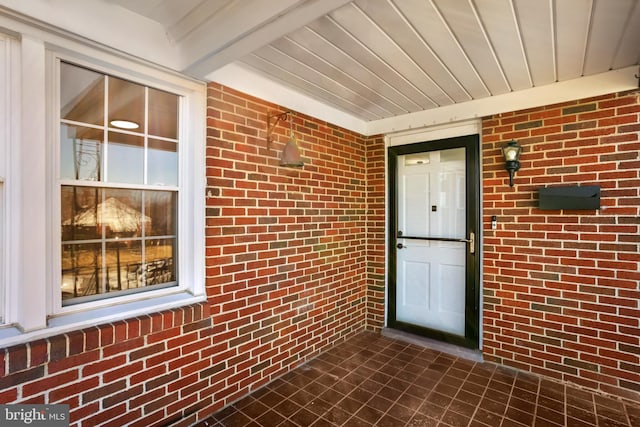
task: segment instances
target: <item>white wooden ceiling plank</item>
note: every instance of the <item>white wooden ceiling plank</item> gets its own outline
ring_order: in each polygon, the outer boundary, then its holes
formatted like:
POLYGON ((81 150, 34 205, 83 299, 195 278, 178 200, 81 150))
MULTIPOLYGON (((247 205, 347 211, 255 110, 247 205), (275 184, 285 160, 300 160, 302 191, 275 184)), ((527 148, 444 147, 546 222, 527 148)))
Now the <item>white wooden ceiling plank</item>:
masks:
POLYGON ((532 108, 630 90, 637 89, 637 80, 632 77, 638 66, 634 66, 586 77, 531 88, 444 107, 412 113, 400 117, 383 119, 367 123, 367 130, 366 135, 376 135, 441 125, 445 124, 452 127, 461 122, 507 112, 517 111, 532 108))
POLYGON ((475 0, 477 11, 488 35, 497 57, 512 90, 518 90, 528 88, 533 85, 523 48, 513 6, 510 0, 475 0))
POLYGON ((271 102, 284 108, 299 112, 350 130, 365 135, 367 122, 343 109, 336 108, 331 102, 303 92, 289 84, 285 84, 269 75, 239 61, 237 61, 215 71, 207 76, 207 80, 212 81, 255 97, 271 102))
POLYGON ((352 3, 349 7, 344 7, 332 12, 330 16, 363 45, 367 47, 368 52, 378 58, 399 76, 423 95, 424 99, 420 103, 423 108, 429 108, 440 105, 447 105, 452 103, 451 99, 413 62, 407 56, 362 10, 352 3))
POLYGON ((591 18, 592 0, 564 0, 555 2, 556 24, 557 68, 557 77, 559 81, 562 81, 582 76, 587 42, 591 18))
POLYGON ((640 62, 640 1, 636 1, 633 6, 633 9, 625 26, 621 42, 614 57, 613 63, 611 64, 613 69, 623 68, 640 62))
POLYGON ((308 95, 315 99, 320 100, 359 118, 365 121, 380 119, 380 117, 371 113, 357 105, 347 101, 333 92, 317 86, 298 75, 293 73, 277 64, 264 59, 255 55, 249 55, 239 61, 243 66, 247 66, 254 70, 256 70, 274 80, 287 87, 295 89, 297 91, 308 95))
POLYGON ((552 0, 514 0, 514 4, 525 51, 533 80, 533 85, 538 86, 552 83, 557 81, 555 55, 555 48, 552 0))
POLYGON ((358 62, 351 56, 344 52, 340 47, 333 44, 307 26, 302 29, 288 36, 297 43, 314 52, 321 56, 326 61, 338 69, 342 70, 359 83, 370 90, 374 90, 406 112, 416 111, 420 107, 370 70, 358 62))
POLYGON ((174 0, 165 0, 166 22, 167 31, 171 39, 175 42, 180 42, 208 20, 213 19, 216 14, 223 14, 225 9, 231 8, 233 2, 238 0, 218 0, 214 1, 204 0, 181 0, 177 2, 174 0))
POLYGON ((423 72, 428 74, 435 84, 454 102, 463 102, 471 99, 470 94, 466 91, 440 59, 435 54, 431 48, 414 28, 398 8, 391 1, 387 0, 385 7, 380 0, 357 0, 356 4, 388 35, 423 72))
POLYGON ((346 4, 351 0, 243 0, 232 4, 221 14, 217 14, 183 40, 183 54, 182 59, 183 69, 186 73, 201 77, 220 67, 232 62, 303 26, 333 10, 346 4))
MULTIPOLYGON (((305 86, 298 84, 298 87, 304 87, 307 92, 312 92, 314 88, 319 89, 327 93, 331 93, 334 99, 341 99, 343 104, 353 105, 362 111, 370 114, 369 119, 374 118, 380 118, 389 114, 375 104, 367 100, 355 92, 341 85, 335 81, 318 72, 309 66, 293 59, 272 46, 268 46, 253 53, 249 58, 257 58, 269 64, 275 65, 290 74, 298 77, 298 83, 305 81, 305 86)), ((255 61, 252 65, 256 66, 255 61)))
POLYGON ((489 96, 489 90, 473 68, 462 50, 450 33, 448 29, 441 20, 437 11, 431 2, 422 0, 393 0, 398 8, 408 20, 414 28, 431 48, 437 57, 444 62, 463 88, 475 99, 489 96))
POLYGON ((477 18, 469 2, 465 0, 432 0, 455 38, 460 45, 492 95, 509 92, 511 89, 489 43, 484 35, 484 30, 477 18))
POLYGON ((307 49, 289 37, 283 37, 270 45, 282 52, 341 85, 365 99, 373 105, 379 107, 381 115, 399 115, 407 112, 394 103, 390 101, 376 91, 375 88, 365 86, 348 74, 345 69, 339 68, 333 65, 314 52, 307 49))
POLYGON ((371 52, 336 22, 332 19, 328 17, 324 17, 309 24, 310 28, 335 45, 340 47, 344 52, 358 62, 392 86, 418 106, 417 110, 421 109, 421 106, 429 103, 429 99, 412 85, 411 85, 387 64, 371 52))

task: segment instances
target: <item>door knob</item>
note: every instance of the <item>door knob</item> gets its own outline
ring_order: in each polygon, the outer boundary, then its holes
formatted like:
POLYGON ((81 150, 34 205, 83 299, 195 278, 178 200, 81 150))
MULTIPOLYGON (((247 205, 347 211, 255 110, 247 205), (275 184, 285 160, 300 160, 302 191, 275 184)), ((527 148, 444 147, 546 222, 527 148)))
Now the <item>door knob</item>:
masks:
POLYGON ((403 249, 404 247, 405 246, 401 243, 398 243, 397 246, 398 249, 403 249))

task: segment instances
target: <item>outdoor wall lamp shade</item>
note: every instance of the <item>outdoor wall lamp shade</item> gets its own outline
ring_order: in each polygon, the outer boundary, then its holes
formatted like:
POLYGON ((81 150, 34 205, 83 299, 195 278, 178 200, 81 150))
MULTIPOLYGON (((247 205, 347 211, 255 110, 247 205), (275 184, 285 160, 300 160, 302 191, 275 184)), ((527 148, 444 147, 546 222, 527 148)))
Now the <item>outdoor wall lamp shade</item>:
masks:
POLYGON ((505 167, 509 174, 509 183, 512 188, 513 186, 513 179, 515 172, 520 169, 520 164, 519 160, 522 152, 522 148, 514 139, 502 147, 502 151, 505 161, 505 167))
POLYGON ((287 111, 285 112, 273 115, 268 112, 267 115, 267 144, 270 148, 271 136, 275 127, 280 120, 289 120, 290 130, 290 138, 283 148, 280 160, 280 166, 289 167, 303 167, 304 165, 297 142, 297 138, 293 132, 293 119, 291 111, 287 111), (272 118, 275 119, 272 124, 272 118))

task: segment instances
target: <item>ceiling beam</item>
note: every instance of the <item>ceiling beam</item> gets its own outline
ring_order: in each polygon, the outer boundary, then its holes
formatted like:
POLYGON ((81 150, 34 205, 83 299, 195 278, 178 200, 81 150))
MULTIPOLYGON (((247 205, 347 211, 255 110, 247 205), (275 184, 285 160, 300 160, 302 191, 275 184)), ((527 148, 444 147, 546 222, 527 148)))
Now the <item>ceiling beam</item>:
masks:
POLYGON ((243 0, 230 3, 228 7, 213 16, 180 42, 184 73, 200 78, 264 46, 352 1, 350 0, 273 0, 269 1, 259 0, 243 0))

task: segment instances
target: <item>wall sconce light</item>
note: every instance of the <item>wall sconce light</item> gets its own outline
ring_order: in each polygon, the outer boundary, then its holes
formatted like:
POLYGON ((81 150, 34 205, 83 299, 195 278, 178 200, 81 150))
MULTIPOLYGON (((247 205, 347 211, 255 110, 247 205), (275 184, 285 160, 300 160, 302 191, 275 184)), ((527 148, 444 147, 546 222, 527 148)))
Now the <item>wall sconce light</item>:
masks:
POLYGON ((519 160, 522 152, 522 148, 514 139, 502 147, 502 151, 505 161, 505 168, 509 173, 510 181, 510 186, 513 187, 513 179, 515 172, 520 169, 520 164, 519 160))
POLYGON ((304 163, 300 154, 299 146, 297 144, 297 139, 293 131, 293 116, 291 111, 287 111, 282 113, 272 115, 269 111, 267 114, 267 146, 270 147, 272 133, 280 120, 288 120, 290 127, 290 139, 285 145, 282 152, 280 162, 280 166, 289 167, 303 167, 304 163), (271 119, 275 119, 273 124, 271 119))

